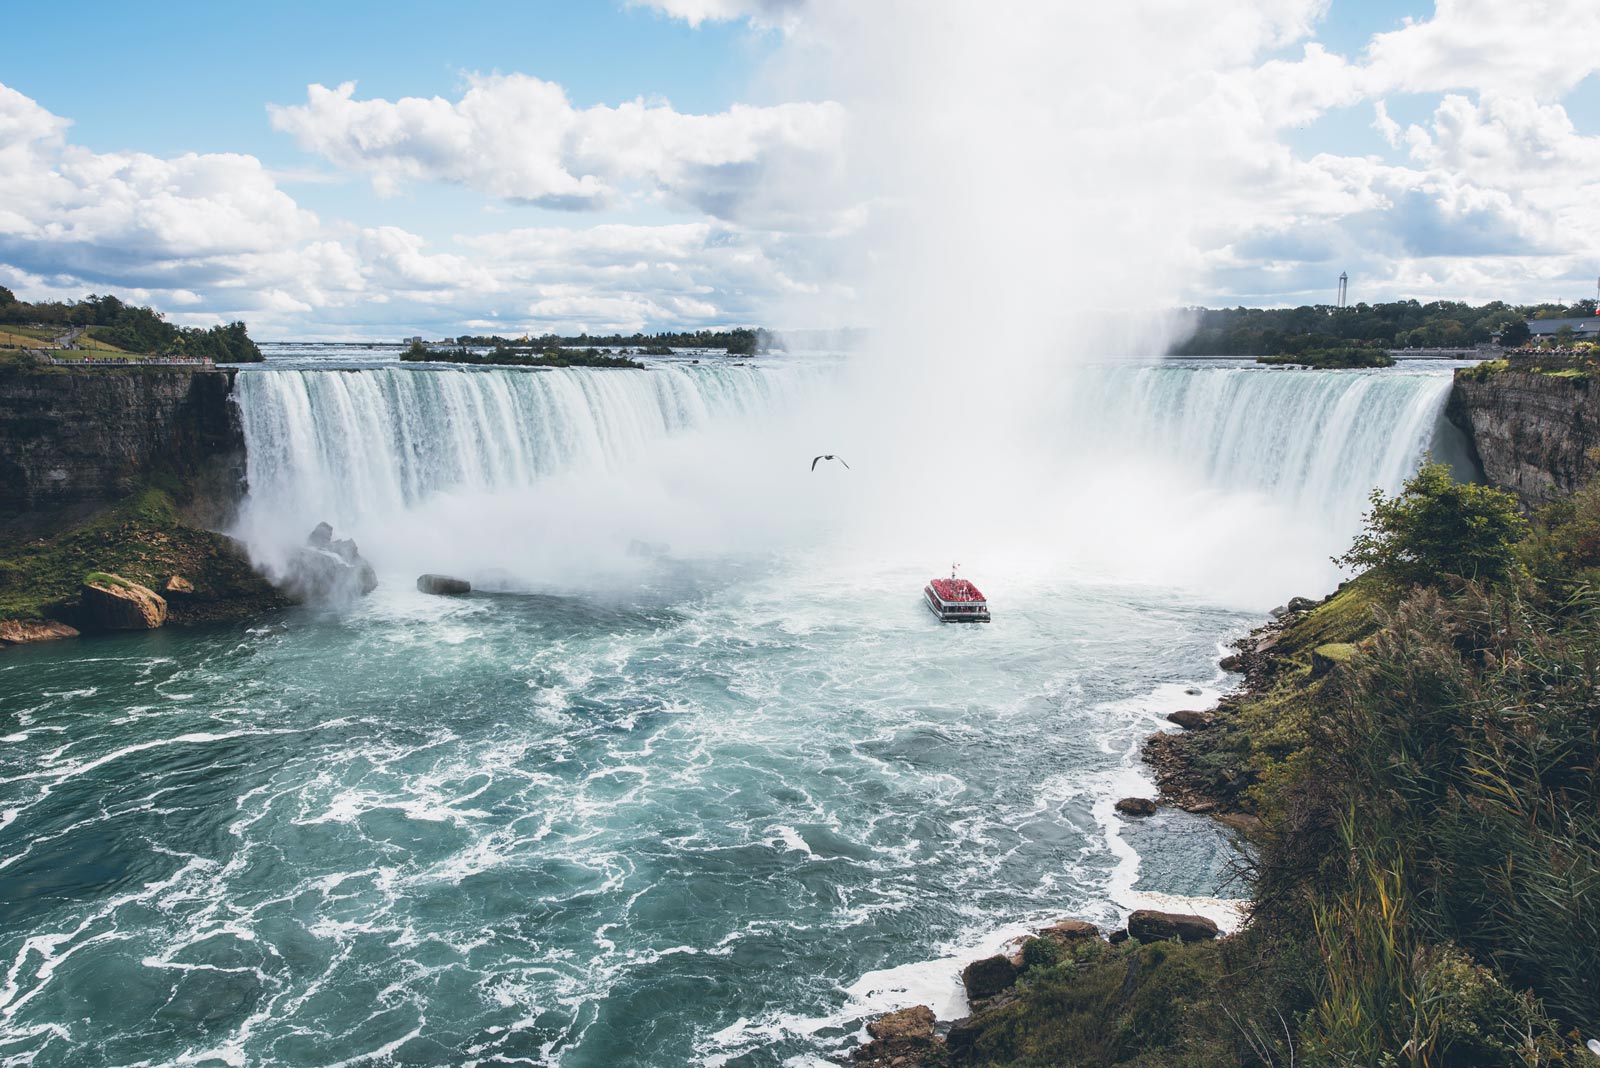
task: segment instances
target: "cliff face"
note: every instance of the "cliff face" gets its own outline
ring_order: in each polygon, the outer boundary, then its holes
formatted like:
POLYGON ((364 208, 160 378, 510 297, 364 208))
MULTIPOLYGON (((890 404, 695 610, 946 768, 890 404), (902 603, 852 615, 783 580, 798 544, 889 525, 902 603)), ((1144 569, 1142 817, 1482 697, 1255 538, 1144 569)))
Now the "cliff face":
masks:
POLYGON ((1529 507, 1538 507, 1575 492, 1600 471, 1600 383, 1586 375, 1560 375, 1508 370, 1478 378, 1470 371, 1458 372, 1446 411, 1451 421, 1468 435, 1489 484, 1515 493, 1529 507))
POLYGON ((123 370, 55 368, 44 370, 0 369, 0 514, 8 517, 110 502, 133 492, 153 476, 175 475, 203 521, 223 523, 239 495, 244 471, 244 440, 236 409, 229 399, 235 372, 153 368, 123 370))

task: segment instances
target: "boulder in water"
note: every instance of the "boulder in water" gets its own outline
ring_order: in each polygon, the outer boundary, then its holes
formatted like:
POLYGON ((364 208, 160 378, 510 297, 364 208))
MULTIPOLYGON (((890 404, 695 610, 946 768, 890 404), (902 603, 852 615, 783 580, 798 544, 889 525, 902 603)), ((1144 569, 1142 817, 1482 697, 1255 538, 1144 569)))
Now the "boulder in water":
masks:
POLYGON ((1120 813, 1131 816, 1142 817, 1154 815, 1157 810, 1157 805, 1155 801, 1149 798, 1129 797, 1116 801, 1114 808, 1120 813))
POLYGON ((291 596, 303 601, 348 601, 371 592, 378 584, 374 570, 360 555, 355 543, 348 539, 334 541, 332 527, 324 522, 317 525, 308 537, 305 546, 295 549, 290 555, 281 587, 291 596))
POLYGON ((81 590, 84 617, 93 630, 142 630, 159 628, 166 622, 168 608, 166 600, 147 588, 115 574, 96 572, 85 577, 81 590))
POLYGON ((1215 725, 1216 717, 1213 712, 1197 710, 1180 710, 1167 714, 1166 719, 1170 722, 1189 730, 1205 730, 1215 725))
POLYGON ((417 580, 417 588, 420 592, 433 595, 454 596, 468 594, 472 589, 471 583, 466 580, 438 574, 423 574, 417 580))

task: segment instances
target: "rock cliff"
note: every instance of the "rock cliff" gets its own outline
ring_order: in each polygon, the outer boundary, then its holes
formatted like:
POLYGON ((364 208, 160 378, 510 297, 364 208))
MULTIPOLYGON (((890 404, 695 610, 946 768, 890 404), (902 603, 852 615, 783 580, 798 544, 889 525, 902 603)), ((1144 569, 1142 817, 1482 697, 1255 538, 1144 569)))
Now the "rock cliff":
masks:
POLYGON ((1446 413, 1452 422, 1466 433, 1489 484, 1515 493, 1531 509, 1571 494, 1600 472, 1600 397, 1600 384, 1588 374, 1553 374, 1527 370, 1507 370, 1486 374, 1476 369, 1458 370, 1446 413))
POLYGON ((240 494, 244 469, 244 440, 236 409, 229 399, 234 370, 26 368, 0 365, 0 514, 9 517, 102 505, 126 496, 158 476, 175 476, 199 521, 221 526, 240 494))

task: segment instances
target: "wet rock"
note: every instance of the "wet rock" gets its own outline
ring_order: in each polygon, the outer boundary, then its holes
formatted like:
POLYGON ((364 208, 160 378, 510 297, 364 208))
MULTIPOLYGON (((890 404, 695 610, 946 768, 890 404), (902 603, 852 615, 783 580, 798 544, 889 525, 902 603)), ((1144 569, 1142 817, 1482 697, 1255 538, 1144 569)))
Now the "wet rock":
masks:
POLYGON ((866 1025, 869 1035, 876 1040, 888 1040, 929 1037, 935 1033, 935 1014, 928 1006, 917 1005, 882 1016, 866 1025))
POLYGON ((1014 985, 1020 974, 1017 965, 1006 956, 997 955, 969 963, 961 974, 962 980, 969 1002, 975 1002, 993 997, 1014 985))
POLYGON ((1128 930, 1131 937, 1143 942, 1157 942, 1175 939, 1185 942, 1205 941, 1218 938, 1219 928, 1213 920, 1197 915, 1168 913, 1152 910, 1138 910, 1129 915, 1128 930))
POLYGON ((1101 933, 1095 924, 1080 920, 1068 919, 1059 922, 1040 931, 1038 936, 1055 942, 1064 946, 1082 940, 1099 938, 1101 933))
POLYGON ((0 645, 16 645, 69 638, 79 636, 78 630, 63 623, 51 621, 0 620, 0 645))
POLYGON ((164 585, 163 592, 168 596, 189 596, 195 593, 194 585, 187 579, 178 575, 172 575, 164 585))
POLYGON ((110 573, 94 573, 87 577, 81 588, 82 609, 85 620, 93 630, 147 630, 161 627, 166 621, 168 609, 166 600, 146 587, 110 573))
POLYGON ((1245 671, 1247 662, 1243 653, 1236 653, 1222 659, 1219 665, 1223 671, 1233 673, 1241 673, 1245 671))
POLYGON ((918 1005, 891 1013, 870 1022, 866 1029, 873 1040, 857 1049, 851 1055, 855 1061, 870 1068, 913 1068, 935 1062, 934 1054, 942 1044, 935 1034, 935 1015, 929 1007, 918 1005))
POLYGON ((1129 797, 1117 801, 1114 806, 1117 811, 1129 816, 1144 817, 1154 815, 1157 810, 1157 805, 1155 801, 1149 798, 1129 797))
POLYGON ((1212 727, 1216 721, 1216 717, 1214 713, 1208 711, 1194 710, 1179 710, 1168 714, 1165 718, 1170 722, 1189 730, 1202 730, 1212 727))
POLYGON ((1119 929, 1110 933, 1107 939, 1110 945, 1118 945, 1127 941, 1130 937, 1128 929, 1119 929))
POLYGON ((448 596, 456 596, 471 593, 472 587, 469 581, 449 576, 433 574, 423 574, 417 580, 417 590, 426 594, 448 596))
POLYGON ((331 526, 324 522, 317 525, 308 537, 305 546, 294 550, 290 555, 285 572, 280 584, 289 595, 303 601, 348 601, 371 592, 378 584, 374 570, 360 555, 355 543, 350 539, 333 540, 331 526))

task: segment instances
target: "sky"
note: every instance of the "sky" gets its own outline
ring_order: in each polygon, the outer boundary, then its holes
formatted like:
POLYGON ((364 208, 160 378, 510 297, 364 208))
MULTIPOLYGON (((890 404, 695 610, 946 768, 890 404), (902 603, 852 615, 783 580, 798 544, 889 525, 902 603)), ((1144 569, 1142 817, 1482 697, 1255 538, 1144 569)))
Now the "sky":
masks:
MULTIPOLYGON (((854 31, 841 0, 458 0, 454 3, 113 4, 102 1, 16 6, 6 14, 9 39, 36 43, 0 57, 0 282, 25 299, 70 299, 112 291, 195 326, 242 317, 259 339, 694 329, 758 323, 780 327, 872 325, 873 311, 858 278, 896 190, 860 151, 886 119, 861 86, 906 77, 905 49, 885 48, 881 64, 817 40, 854 31), (867 71, 824 70, 845 55, 867 71)), ((1115 187, 1121 169, 1166 173, 1173 194, 1130 200, 1129 210, 1167 214, 1179 242, 1159 252, 1182 266, 1151 285, 1151 302, 1271 306, 1330 302, 1340 271, 1350 273, 1352 299, 1574 300, 1595 294, 1600 254, 1600 5, 1587 0, 1215 0, 1206 15, 1238 42, 1181 81, 1110 77, 1106 120, 1059 126, 1070 160, 1115 187), (1173 92, 1208 136, 1204 147, 1170 139, 1173 92), (1197 198, 1187 186, 1226 187, 1197 198)), ((1165 10, 1160 2, 1130 3, 1125 26, 1103 11, 1074 24, 1041 0, 932 0, 895 7, 907 40, 938 42, 911 24, 950 8, 993 12, 996 44, 1050 34, 1064 97, 1097 107, 1084 40, 1098 40, 1132 70, 1161 58, 1141 45, 1140 19, 1165 10)), ((983 123, 1003 132, 1029 102, 982 92, 983 123)), ((953 106, 935 87, 894 96, 901 111, 953 106)), ((1054 137, 1055 127, 1018 123, 1031 139, 1054 137)))

